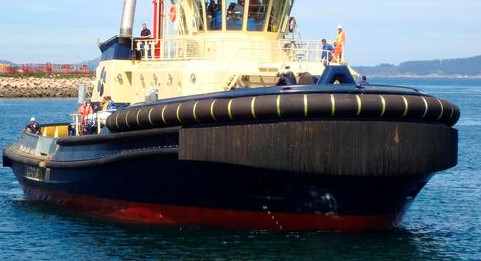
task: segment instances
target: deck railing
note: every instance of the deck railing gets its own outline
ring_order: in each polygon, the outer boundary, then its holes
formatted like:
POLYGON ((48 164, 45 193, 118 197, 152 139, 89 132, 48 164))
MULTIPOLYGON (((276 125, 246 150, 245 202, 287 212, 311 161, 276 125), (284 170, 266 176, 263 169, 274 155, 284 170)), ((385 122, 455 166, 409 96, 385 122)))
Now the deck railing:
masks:
MULTIPOLYGON (((283 39, 276 41, 253 40, 209 38, 200 39, 200 38, 179 37, 175 38, 155 40, 149 39, 148 40, 138 39, 134 40, 134 49, 141 53, 141 60, 159 61, 180 60, 208 60, 212 59, 223 60, 232 60, 267 61, 276 62, 280 61, 295 62, 328 62, 323 60, 322 52, 330 52, 322 49, 322 44, 320 40, 301 40, 283 39)), ((344 54, 341 62, 344 63, 344 54)))

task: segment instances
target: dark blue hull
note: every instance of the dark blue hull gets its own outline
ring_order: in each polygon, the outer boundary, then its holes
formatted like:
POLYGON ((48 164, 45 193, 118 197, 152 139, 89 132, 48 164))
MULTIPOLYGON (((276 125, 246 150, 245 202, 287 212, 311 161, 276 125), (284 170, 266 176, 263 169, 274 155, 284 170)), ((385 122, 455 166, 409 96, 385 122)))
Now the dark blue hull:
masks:
POLYGON ((452 166, 457 160, 457 131, 449 127, 429 124, 389 122, 304 121, 241 125, 219 125, 215 127, 157 129, 66 138, 56 140, 25 134, 22 141, 4 149, 4 165, 12 167, 28 198, 91 211, 117 219, 148 223, 195 224, 234 228, 295 230, 358 230, 391 228, 397 225, 414 198, 435 172, 452 166), (48 147, 53 157, 31 156, 41 147, 48 147), (398 141, 390 135, 394 132, 400 137, 398 141))
POLYGON ((158 223, 182 223, 202 224, 225 227, 239 227, 259 229, 280 228, 268 226, 270 215, 279 216, 278 225, 286 230, 299 229, 344 229, 389 228, 397 225, 413 199, 430 178, 430 174, 405 177, 349 177, 323 176, 238 166, 227 164, 184 161, 179 161, 169 156, 152 156, 108 164, 100 167, 91 167, 72 169, 51 169, 47 175, 44 169, 16 163, 12 166, 28 197, 34 200, 43 200, 96 212, 127 220, 158 223), (226 225, 215 221, 220 215, 227 219, 237 212, 241 217, 243 213, 256 213, 250 215, 253 220, 234 221, 226 225), (298 222, 305 219, 333 220, 323 224, 298 222), (184 217, 193 209, 202 210, 204 219, 198 216, 184 217), (381 223, 366 225, 359 221, 377 217, 381 223), (214 214, 215 220, 208 217, 214 214), (166 211, 168 207, 176 209, 166 211), (37 176, 28 175, 35 172, 37 176), (281 216, 287 216, 284 221, 281 216), (138 208, 143 209, 140 214, 138 208))
POLYGON ((358 230, 391 228, 397 225, 412 201, 434 173, 456 166, 458 131, 452 127, 460 117, 459 109, 449 102, 408 89, 394 87, 376 86, 360 88, 312 85, 307 86, 234 91, 164 100, 127 107, 112 114, 106 120, 106 128, 98 135, 55 137, 42 137, 24 133, 21 141, 3 149, 3 165, 11 167, 29 198, 92 211, 114 218, 139 222, 179 224, 197 224, 236 228, 295 230, 358 230))

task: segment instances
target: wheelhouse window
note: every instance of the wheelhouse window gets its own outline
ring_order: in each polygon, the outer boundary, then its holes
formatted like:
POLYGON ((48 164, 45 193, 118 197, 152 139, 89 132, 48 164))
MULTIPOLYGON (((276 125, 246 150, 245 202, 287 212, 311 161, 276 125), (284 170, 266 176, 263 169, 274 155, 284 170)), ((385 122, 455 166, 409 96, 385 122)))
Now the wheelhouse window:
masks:
MULTIPOLYGON (((206 25, 208 30, 242 30, 243 28, 249 31, 256 31, 283 32, 287 30, 289 16, 294 0, 206 0, 205 4, 206 25)), ((202 11, 202 6, 201 1, 205 0, 195 0, 196 6, 195 16, 196 26, 200 31, 205 27, 201 23, 202 11)))
POLYGON ((266 0, 250 0, 249 3, 248 17, 247 26, 247 30, 250 31, 263 31, 264 29, 265 21, 267 16, 266 16, 268 5, 268 1, 266 0))
POLYGON ((229 30, 241 30, 242 28, 244 13, 244 0, 226 0, 226 7, 225 11, 226 17, 226 28, 229 30))
POLYGON ((207 5, 207 14, 206 12, 207 19, 208 29, 213 30, 221 30, 222 28, 222 0, 210 0, 208 4, 207 5))
POLYGON ((289 17, 293 4, 293 0, 272 0, 272 4, 271 8, 269 12, 269 18, 268 31, 272 32, 276 32, 280 31, 284 32, 286 29, 289 17))

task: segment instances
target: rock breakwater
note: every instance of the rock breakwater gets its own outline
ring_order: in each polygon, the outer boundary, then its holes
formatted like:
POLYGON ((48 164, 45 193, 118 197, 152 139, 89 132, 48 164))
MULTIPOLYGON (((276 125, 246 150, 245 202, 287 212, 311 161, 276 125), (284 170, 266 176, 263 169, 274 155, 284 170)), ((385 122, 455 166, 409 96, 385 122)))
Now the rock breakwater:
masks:
POLYGON ((93 79, 89 77, 67 78, 33 77, 18 78, 14 77, 0 77, 0 98, 49 98, 56 97, 60 98, 77 97, 78 91, 78 86, 84 83, 89 91, 91 88, 93 79))

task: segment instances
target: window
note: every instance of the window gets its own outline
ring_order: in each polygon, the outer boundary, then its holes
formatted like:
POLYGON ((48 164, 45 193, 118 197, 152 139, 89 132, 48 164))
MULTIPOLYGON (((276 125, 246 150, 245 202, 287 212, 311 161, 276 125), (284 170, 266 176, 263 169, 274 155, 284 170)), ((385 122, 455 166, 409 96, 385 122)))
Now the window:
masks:
POLYGON ((262 31, 264 28, 265 21, 266 17, 266 13, 268 5, 267 1, 254 0, 250 0, 249 5, 248 17, 247 26, 247 30, 252 31, 262 31))
POLYGON ((226 0, 226 26, 228 30, 241 30, 242 28, 243 19, 244 15, 244 0, 226 0))

